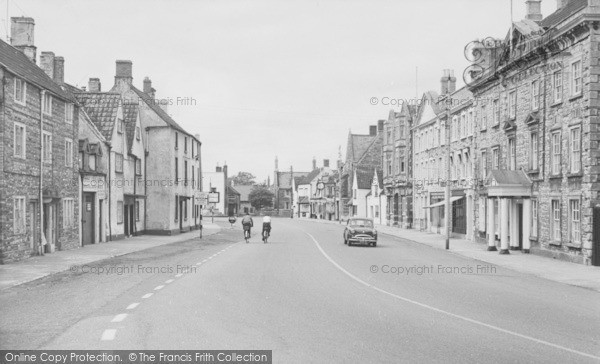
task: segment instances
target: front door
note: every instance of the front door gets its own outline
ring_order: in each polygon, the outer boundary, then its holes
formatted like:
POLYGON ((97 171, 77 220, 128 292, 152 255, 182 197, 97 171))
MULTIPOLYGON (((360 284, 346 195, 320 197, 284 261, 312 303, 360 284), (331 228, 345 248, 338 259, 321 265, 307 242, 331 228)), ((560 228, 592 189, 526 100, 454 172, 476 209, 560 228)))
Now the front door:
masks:
POLYGON ((43 223, 44 231, 44 236, 46 240, 45 251, 47 253, 52 253, 56 248, 56 228, 55 209, 55 205, 52 203, 44 203, 44 219, 43 223))
POLYGON ((596 266, 600 266, 600 207, 596 207, 593 211, 593 219, 592 226, 593 224, 592 243, 592 265, 596 266))
POLYGON ((94 225, 95 221, 94 216, 94 193, 84 193, 83 199, 84 199, 83 209, 82 216, 82 239, 83 245, 94 244, 94 225))
POLYGON ((135 202, 129 205, 129 221, 130 219, 129 228, 129 234, 130 236, 134 236, 136 231, 136 227, 135 222, 137 217, 136 216, 135 202))
POLYGON ((179 228, 182 233, 183 231, 183 218, 184 220, 183 209, 184 203, 183 199, 180 199, 179 202, 179 228))
POLYGON ((452 204, 452 232, 459 234, 466 234, 466 224, 465 203, 465 199, 461 198, 452 204))
POLYGON ((129 206, 128 204, 124 204, 124 215, 123 213, 124 219, 124 233, 125 237, 129 236, 129 229, 130 221, 129 217, 130 211, 129 206))

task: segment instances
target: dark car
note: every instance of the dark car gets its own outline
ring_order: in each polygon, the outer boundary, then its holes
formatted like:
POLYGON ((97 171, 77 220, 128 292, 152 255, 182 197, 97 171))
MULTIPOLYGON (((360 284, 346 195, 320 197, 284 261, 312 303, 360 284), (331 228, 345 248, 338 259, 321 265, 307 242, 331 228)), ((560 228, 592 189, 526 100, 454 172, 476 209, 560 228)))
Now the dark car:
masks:
POLYGON ((361 244, 372 245, 374 248, 377 244, 377 232, 374 227, 374 223, 372 219, 362 218, 350 218, 344 231, 344 243, 350 246, 354 243, 361 244))

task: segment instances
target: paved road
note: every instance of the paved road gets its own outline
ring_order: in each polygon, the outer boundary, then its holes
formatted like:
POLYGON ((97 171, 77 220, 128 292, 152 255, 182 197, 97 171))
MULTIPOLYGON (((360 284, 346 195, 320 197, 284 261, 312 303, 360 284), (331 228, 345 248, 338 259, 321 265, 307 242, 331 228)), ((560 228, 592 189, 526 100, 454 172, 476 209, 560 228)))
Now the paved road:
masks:
POLYGON ((341 240, 341 226, 277 218, 270 243, 263 245, 256 236, 249 245, 241 242, 241 229, 225 230, 201 243, 197 240, 168 245, 104 262, 98 268, 114 270, 108 274, 69 272, 3 292, 0 298, 0 344, 1 348, 100 349, 271 349, 277 363, 340 362, 524 362, 600 362, 600 296, 597 292, 561 284, 509 271, 400 239, 382 236, 378 247, 346 247, 341 240), (135 272, 117 272, 118 268, 135 266, 135 272), (181 275, 176 274, 178 266, 189 271, 181 275), (145 272, 160 266, 165 272, 145 272))

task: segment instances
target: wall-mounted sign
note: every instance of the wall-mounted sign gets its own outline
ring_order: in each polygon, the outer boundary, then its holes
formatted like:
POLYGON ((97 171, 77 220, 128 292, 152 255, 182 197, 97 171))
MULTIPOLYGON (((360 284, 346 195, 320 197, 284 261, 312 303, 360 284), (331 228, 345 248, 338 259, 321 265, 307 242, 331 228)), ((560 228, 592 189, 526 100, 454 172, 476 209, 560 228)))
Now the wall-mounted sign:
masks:
POLYGON ((212 192, 208 193, 208 202, 211 203, 219 203, 220 201, 220 193, 218 192, 212 192))

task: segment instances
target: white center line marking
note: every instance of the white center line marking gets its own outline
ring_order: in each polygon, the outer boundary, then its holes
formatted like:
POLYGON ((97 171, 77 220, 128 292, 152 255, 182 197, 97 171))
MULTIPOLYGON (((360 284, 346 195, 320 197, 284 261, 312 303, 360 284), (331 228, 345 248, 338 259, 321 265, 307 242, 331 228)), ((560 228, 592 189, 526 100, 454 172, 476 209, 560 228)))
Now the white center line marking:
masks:
POLYGON ((152 293, 148 293, 143 296, 141 297, 144 299, 146 299, 152 296, 154 294, 152 293))
POLYGON ((172 279, 170 279, 164 282, 167 284, 169 284, 173 282, 175 280, 172 279))
POLYGON ((522 334, 473 319, 446 311, 435 307, 406 298, 384 290, 368 283, 355 276, 346 270, 333 260, 323 249, 316 239, 308 232, 304 231, 313 241, 324 257, 337 268, 353 280, 377 291, 402 301, 409 303, 461 320, 497 331, 535 342, 541 344, 593 359, 600 360, 600 356, 597 356, 565 347, 563 346, 522 334))
POLYGON ((139 304, 140 303, 133 303, 129 305, 126 309, 131 310, 131 309, 135 309, 139 304))
POLYGON ((178 278, 184 275, 181 273, 178 274, 174 276, 178 278))
POLYGON ((201 263, 204 263, 208 261, 208 259, 204 259, 201 263))
POLYGON ((103 341, 109 341, 114 339, 116 334, 116 329, 106 329, 103 333, 101 339, 103 341))
POLYGON ((165 287, 163 286, 165 285, 160 285, 156 287, 155 286, 154 290, 159 290, 165 287))
POLYGON ((129 315, 125 314, 118 314, 110 321, 113 322, 121 322, 129 315))

